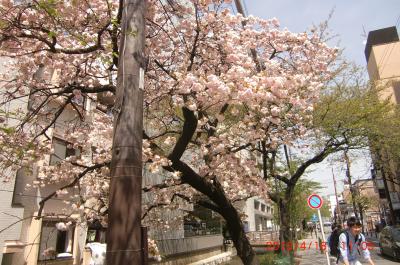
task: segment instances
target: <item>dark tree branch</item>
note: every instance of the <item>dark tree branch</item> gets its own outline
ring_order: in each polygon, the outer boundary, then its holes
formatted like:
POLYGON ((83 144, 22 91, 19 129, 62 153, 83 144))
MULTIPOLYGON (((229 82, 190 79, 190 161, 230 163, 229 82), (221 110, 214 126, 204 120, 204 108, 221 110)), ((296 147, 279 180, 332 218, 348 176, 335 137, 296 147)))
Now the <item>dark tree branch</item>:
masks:
POLYGON ((55 123, 58 118, 62 113, 67 105, 71 103, 71 101, 74 96, 75 95, 70 95, 67 99, 66 101, 59 109, 55 114, 51 122, 41 130, 41 132, 34 137, 34 140, 38 138, 38 137, 42 135, 55 123))
POLYGON ((274 179, 275 178, 283 182, 288 185, 290 185, 290 180, 286 177, 279 175, 274 175, 274 179))
POLYGON ((289 172, 291 172, 291 168, 290 161, 288 153, 287 147, 288 146, 284 145, 284 151, 287 164, 287 166, 289 170, 289 172))
POLYGON ((348 141, 343 141, 336 143, 332 143, 330 139, 324 148, 324 149, 313 157, 302 164, 301 165, 291 177, 289 185, 289 191, 292 190, 299 179, 304 173, 307 168, 312 165, 318 163, 322 162, 327 156, 335 152, 342 150, 342 146, 346 144, 347 142, 348 141))
POLYGON ((61 191, 66 189, 74 187, 79 181, 82 177, 84 177, 87 173, 108 165, 110 163, 101 163, 103 164, 98 164, 87 168, 83 171, 70 183, 60 188, 56 191, 55 191, 44 198, 39 202, 39 207, 38 214, 36 218, 36 219, 40 219, 42 215, 43 210, 46 202, 52 198, 57 194, 57 191, 61 191))
POLYGON ((156 65, 170 77, 174 80, 177 81, 177 78, 167 69, 166 69, 164 65, 159 62, 159 61, 155 59, 154 61, 156 65))
POLYGON ((194 134, 197 127, 197 119, 193 112, 185 107, 182 108, 183 114, 183 115, 185 119, 181 135, 176 144, 172 152, 168 157, 172 162, 179 160, 182 156, 188 145, 194 134))

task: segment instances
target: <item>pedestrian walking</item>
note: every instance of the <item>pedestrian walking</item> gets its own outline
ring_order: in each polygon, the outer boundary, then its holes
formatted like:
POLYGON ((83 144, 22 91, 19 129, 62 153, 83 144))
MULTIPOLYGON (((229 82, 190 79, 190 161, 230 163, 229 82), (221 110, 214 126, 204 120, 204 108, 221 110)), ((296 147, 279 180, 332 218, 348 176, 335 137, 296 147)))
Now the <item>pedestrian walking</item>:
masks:
POLYGON ((341 264, 350 265, 360 265, 362 264, 358 259, 362 252, 364 259, 368 261, 370 265, 375 265, 371 258, 370 252, 369 252, 365 238, 365 236, 361 233, 362 229, 362 224, 358 219, 354 217, 350 217, 347 221, 347 229, 339 235, 339 246, 340 255, 337 261, 341 261, 341 264))
POLYGON ((310 226, 311 238, 313 238, 313 226, 312 225, 310 226))
POLYGON ((342 227, 340 224, 333 223, 331 229, 332 229, 332 233, 329 236, 327 240, 327 244, 329 247, 329 254, 332 256, 337 258, 340 254, 339 247, 338 249, 339 243, 339 238, 342 232, 343 232, 342 227))

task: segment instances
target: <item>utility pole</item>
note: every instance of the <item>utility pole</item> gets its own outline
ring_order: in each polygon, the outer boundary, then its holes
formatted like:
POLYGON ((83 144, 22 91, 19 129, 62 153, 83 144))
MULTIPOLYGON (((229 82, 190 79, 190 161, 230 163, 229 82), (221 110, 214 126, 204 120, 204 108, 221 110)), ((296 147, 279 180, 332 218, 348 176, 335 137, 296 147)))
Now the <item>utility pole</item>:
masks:
MULTIPOLYGON (((392 226, 396 224, 396 219, 394 214, 394 210, 392 202, 390 195, 389 187, 387 181, 387 176, 385 170, 385 162, 383 156, 380 152, 381 150, 378 149, 377 153, 378 161, 377 161, 380 167, 381 175, 382 173, 382 178, 384 185, 385 192, 386 198, 387 199, 390 213, 390 221, 392 222, 392 226)), ((385 210, 385 214, 386 216, 386 212, 385 210)))
POLYGON ((353 208, 353 210, 357 219, 359 218, 356 206, 356 196, 354 188, 352 182, 350 171, 350 161, 348 155, 348 151, 347 148, 344 152, 344 156, 346 164, 346 175, 349 183, 352 200, 353 208))
POLYGON ((235 5, 237 9, 238 13, 243 14, 241 15, 246 16, 241 0, 235 0, 235 5))
POLYGON ((141 249, 148 242, 142 242, 141 227, 142 163, 143 105, 143 85, 145 62, 144 58, 145 26, 144 16, 146 8, 146 0, 122 0, 123 8, 121 27, 121 38, 119 50, 119 57, 116 102, 113 109, 114 119, 114 131, 111 166, 111 177, 109 201, 107 239, 107 253, 106 257, 107 263, 111 265, 144 264, 145 260, 141 249))
POLYGON ((341 214, 339 204, 337 192, 337 189, 335 176, 333 171, 333 167, 332 169, 332 173, 334 186, 336 201, 337 205, 337 212, 340 225, 341 223, 342 225, 342 221, 341 214))
MULTIPOLYGON (((256 66, 257 72, 261 72, 263 68, 263 66, 259 59, 258 58, 256 50, 254 48, 250 49, 250 50, 252 57, 253 60, 256 66)), ((246 14, 244 8, 242 4, 242 0, 235 0, 235 5, 237 9, 238 13, 239 13, 244 17, 246 17, 246 14)), ((246 21, 242 21, 243 28, 244 27, 246 26, 246 21)))

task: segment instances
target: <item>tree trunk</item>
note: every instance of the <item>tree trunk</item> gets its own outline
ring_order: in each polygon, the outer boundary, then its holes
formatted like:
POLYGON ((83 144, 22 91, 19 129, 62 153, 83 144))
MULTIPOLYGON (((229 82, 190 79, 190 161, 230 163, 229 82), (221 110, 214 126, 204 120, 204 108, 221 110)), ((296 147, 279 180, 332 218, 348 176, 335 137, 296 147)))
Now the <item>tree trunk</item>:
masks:
POLYGON ((237 211, 232 204, 225 208, 222 214, 225 220, 226 220, 227 226, 238 255, 242 261, 244 265, 259 265, 259 262, 249 240, 246 235, 244 230, 244 226, 239 215, 237 211))
POLYGON ((378 165, 380 165, 381 172, 385 190, 386 199, 387 199, 390 212, 390 220, 392 225, 394 225, 396 224, 396 220, 394 212, 394 210, 392 202, 390 195, 389 186, 388 188, 387 179, 388 175, 385 168, 385 164, 386 164, 390 163, 387 161, 385 162, 383 157, 382 156, 379 151, 377 152, 378 158, 378 165))
POLYGON ((295 248, 296 243, 293 237, 293 233, 290 230, 290 219, 289 200, 285 199, 280 201, 279 205, 280 209, 280 217, 281 221, 280 230, 280 251, 282 255, 291 257, 290 258, 290 264, 295 264, 294 256, 295 248))
POLYGON ((283 200, 281 200, 279 204, 280 210, 280 217, 281 221, 280 228, 280 238, 282 242, 280 243, 282 244, 291 240, 290 229, 290 213, 288 208, 288 204, 283 200))
POLYGON ((240 215, 227 196, 222 186, 216 178, 211 182, 198 175, 192 168, 185 163, 170 156, 172 162, 172 168, 182 173, 182 182, 188 184, 192 187, 206 196, 211 202, 207 201, 201 205, 206 207, 220 214, 225 220, 230 234, 238 255, 242 261, 244 265, 259 265, 258 259, 245 233, 243 224, 241 220, 240 215))
POLYGON ((350 161, 347 152, 347 150, 345 150, 344 155, 346 163, 346 174, 350 188, 351 197, 352 197, 353 210, 356 218, 358 219, 359 217, 356 205, 356 193, 353 186, 352 181, 350 170, 350 161))
POLYGON ((365 233, 364 218, 363 210, 361 205, 359 204, 360 219, 362 224, 363 224, 362 227, 362 233, 365 233))

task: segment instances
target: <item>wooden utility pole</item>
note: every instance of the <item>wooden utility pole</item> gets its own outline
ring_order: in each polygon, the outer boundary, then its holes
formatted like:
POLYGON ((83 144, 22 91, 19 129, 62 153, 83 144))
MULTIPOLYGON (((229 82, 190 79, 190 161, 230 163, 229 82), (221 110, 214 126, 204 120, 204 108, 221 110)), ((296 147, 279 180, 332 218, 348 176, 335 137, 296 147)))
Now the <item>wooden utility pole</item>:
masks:
POLYGON ((243 14, 241 15, 246 16, 241 0, 235 0, 235 5, 237 9, 238 13, 243 14))
POLYGON ((141 227, 142 165, 142 141, 143 119, 143 83, 145 62, 144 58, 145 28, 144 16, 146 7, 145 0, 121 0, 123 13, 121 27, 122 31, 119 52, 119 58, 116 102, 113 109, 114 119, 114 131, 111 168, 111 179, 109 201, 107 239, 107 265, 139 265, 145 262, 141 247, 148 242, 142 242, 141 227))
POLYGON ((358 220, 359 217, 356 205, 356 193, 353 186, 350 171, 350 161, 348 155, 348 151, 347 148, 344 152, 344 156, 346 164, 346 174, 348 182, 350 187, 350 191, 352 199, 353 208, 355 215, 355 216, 358 220))
POLYGON ((341 216, 340 207, 338 199, 337 190, 335 175, 334 176, 333 167, 332 169, 333 182, 334 184, 335 194, 337 206, 337 213, 339 221, 339 224, 343 225, 342 224, 342 220, 341 216))
MULTIPOLYGON (((388 160, 386 161, 383 160, 387 157, 384 157, 384 154, 379 153, 382 151, 383 153, 383 149, 379 150, 378 148, 377 155, 378 160, 377 162, 379 166, 381 173, 385 191, 386 198, 388 203, 390 214, 390 220, 393 226, 394 225, 396 224, 396 220, 394 212, 394 210, 392 202, 390 195, 389 187, 387 181, 387 175, 386 173, 385 164, 391 163, 388 160)), ((386 213, 385 211, 385 215, 386 217, 386 213)))

